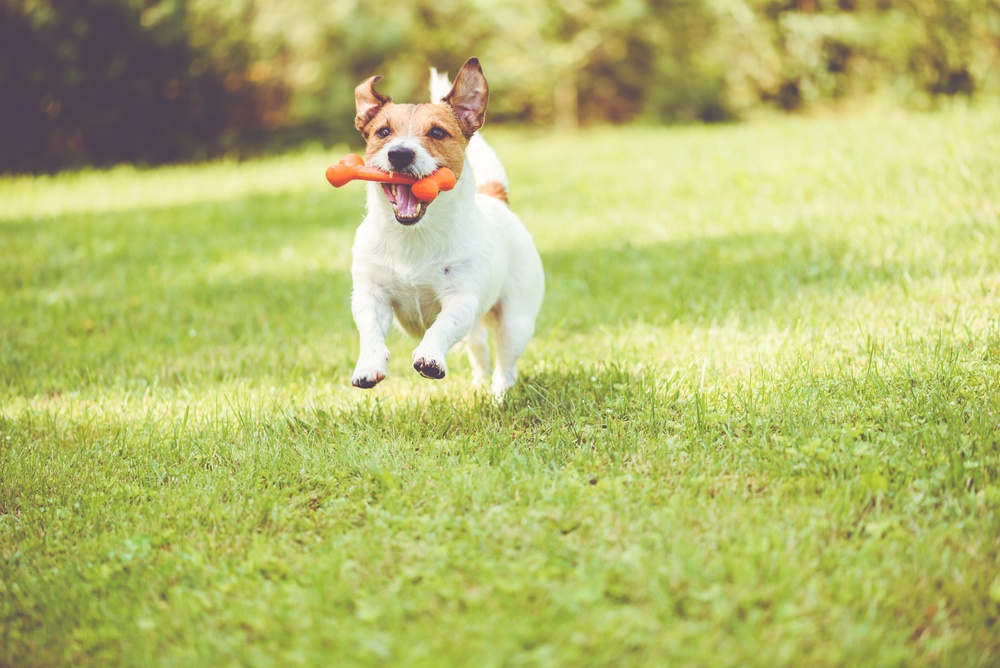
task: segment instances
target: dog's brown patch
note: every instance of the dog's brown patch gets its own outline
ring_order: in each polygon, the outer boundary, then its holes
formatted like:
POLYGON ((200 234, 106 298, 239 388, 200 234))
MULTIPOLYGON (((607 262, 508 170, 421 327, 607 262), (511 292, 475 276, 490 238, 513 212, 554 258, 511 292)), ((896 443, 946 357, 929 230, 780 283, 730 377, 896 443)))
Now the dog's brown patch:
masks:
POLYGON ((358 130, 367 136, 366 131, 371 122, 381 108, 392 101, 391 97, 386 96, 375 90, 375 84, 383 78, 380 74, 369 78, 355 89, 355 96, 357 113, 355 124, 358 130))
POLYGON ((509 205, 508 194, 506 187, 502 183, 495 181, 487 181, 477 186, 477 192, 500 200, 509 205))
POLYGON ((441 100, 452 109, 467 139, 471 138, 475 132, 481 128, 485 120, 485 113, 488 105, 489 87, 477 58, 470 58, 465 64, 457 75, 452 90, 441 100))
POLYGON ((367 157, 371 157, 391 141, 400 137, 409 137, 417 139, 432 157, 437 165, 448 167, 459 177, 464 163, 464 152, 468 142, 451 107, 443 103, 431 104, 396 104, 389 102, 382 105, 362 130, 367 143, 367 157), (384 128, 389 130, 386 135, 384 128))

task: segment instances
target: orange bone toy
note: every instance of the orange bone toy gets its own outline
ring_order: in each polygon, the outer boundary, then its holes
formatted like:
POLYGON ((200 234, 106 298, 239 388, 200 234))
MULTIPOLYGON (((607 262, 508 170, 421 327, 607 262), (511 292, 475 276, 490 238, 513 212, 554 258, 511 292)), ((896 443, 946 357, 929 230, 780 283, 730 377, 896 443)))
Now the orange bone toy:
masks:
POLYGON ((330 184, 338 188, 353 180, 363 180, 389 184, 410 185, 414 196, 422 202, 428 203, 433 201, 440 192, 453 189, 456 184, 456 176, 448 167, 441 167, 427 177, 417 179, 397 174, 389 174, 373 167, 366 166, 362 157, 355 154, 348 154, 338 163, 327 168, 326 177, 330 184))

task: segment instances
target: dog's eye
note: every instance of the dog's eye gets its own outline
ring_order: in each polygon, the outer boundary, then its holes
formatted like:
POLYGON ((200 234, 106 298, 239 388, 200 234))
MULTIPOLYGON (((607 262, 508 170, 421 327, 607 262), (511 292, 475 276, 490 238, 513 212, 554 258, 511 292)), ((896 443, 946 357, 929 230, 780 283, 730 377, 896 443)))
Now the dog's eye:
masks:
POLYGON ((391 133, 391 129, 387 126, 385 126, 376 131, 376 136, 379 138, 387 138, 391 133))
POLYGON ((442 140, 448 136, 447 132, 440 127, 434 126, 427 132, 427 136, 433 139, 438 140, 442 140))

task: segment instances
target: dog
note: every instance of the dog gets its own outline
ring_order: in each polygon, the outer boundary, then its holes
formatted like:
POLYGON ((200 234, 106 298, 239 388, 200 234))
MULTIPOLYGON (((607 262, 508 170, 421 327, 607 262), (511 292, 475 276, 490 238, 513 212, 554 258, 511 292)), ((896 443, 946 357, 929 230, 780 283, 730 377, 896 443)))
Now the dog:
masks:
POLYGON ((374 88, 381 76, 373 76, 355 88, 356 126, 366 141, 365 165, 421 179, 444 165, 457 175, 456 187, 426 204, 416 199, 408 186, 367 183, 367 214, 358 228, 352 251, 352 314, 360 336, 360 353, 351 381, 356 388, 372 388, 385 378, 390 354, 385 342, 394 319, 406 333, 420 340, 412 355, 412 366, 423 378, 442 379, 447 375, 446 353, 461 340, 467 348, 475 386, 489 387, 498 399, 517 381, 516 365, 533 335, 545 288, 543 265, 530 235, 509 205, 507 174, 495 153, 477 132, 484 123, 490 89, 478 60, 471 57, 452 82, 431 70, 432 103, 397 104, 374 88), (488 332, 493 334, 496 364, 491 373, 488 332))

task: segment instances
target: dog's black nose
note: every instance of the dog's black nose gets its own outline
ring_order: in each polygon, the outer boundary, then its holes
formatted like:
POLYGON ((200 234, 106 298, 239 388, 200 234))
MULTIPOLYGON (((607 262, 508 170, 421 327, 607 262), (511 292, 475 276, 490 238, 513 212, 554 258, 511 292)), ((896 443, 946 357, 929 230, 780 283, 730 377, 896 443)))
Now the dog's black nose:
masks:
POLYGON ((396 170, 402 170, 411 165, 415 158, 415 154, 414 150, 404 147, 394 147, 387 153, 389 161, 396 170))

